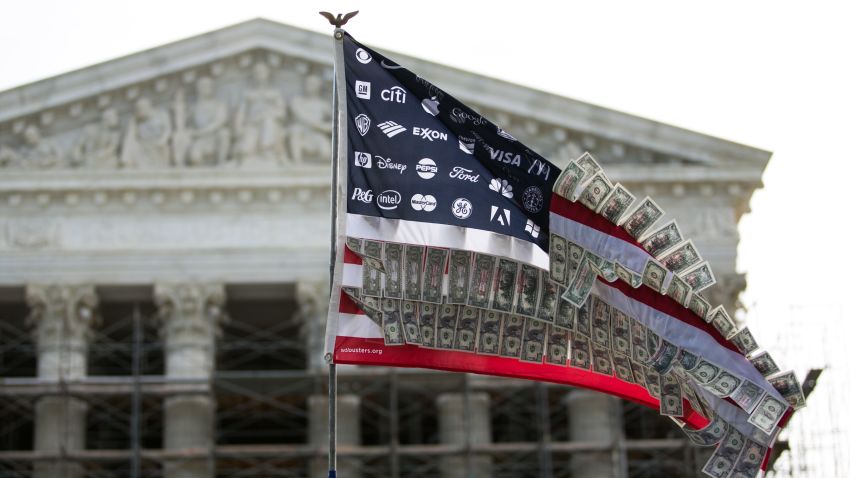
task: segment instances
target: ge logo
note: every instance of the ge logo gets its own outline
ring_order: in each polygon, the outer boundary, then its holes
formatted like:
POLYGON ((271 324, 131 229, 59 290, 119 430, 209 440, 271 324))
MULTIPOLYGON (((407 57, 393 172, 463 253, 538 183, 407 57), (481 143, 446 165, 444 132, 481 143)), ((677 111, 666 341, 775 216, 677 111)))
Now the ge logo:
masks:
POLYGON ((452 204, 452 212, 455 217, 459 219, 467 219, 471 214, 473 208, 471 203, 468 199, 464 198, 457 198, 452 204))

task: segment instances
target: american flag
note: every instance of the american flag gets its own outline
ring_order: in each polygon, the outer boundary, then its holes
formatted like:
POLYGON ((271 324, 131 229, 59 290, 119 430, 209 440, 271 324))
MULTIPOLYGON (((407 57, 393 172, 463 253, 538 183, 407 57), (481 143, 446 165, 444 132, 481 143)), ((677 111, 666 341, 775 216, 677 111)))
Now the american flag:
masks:
POLYGON ((621 185, 612 183, 592 156, 586 154, 571 162, 563 171, 495 124, 432 83, 346 35, 338 74, 341 123, 339 135, 345 211, 338 210, 337 258, 325 347, 335 363, 427 368, 547 381, 600 391, 652 407, 676 421, 695 443, 717 448, 703 471, 710 476, 757 476, 764 471, 776 436, 803 399, 794 374, 781 373, 769 355, 761 351, 747 328, 740 329, 721 306, 714 307, 699 293, 714 283, 713 273, 692 242, 682 237, 675 221, 661 221, 664 210, 649 197, 639 201, 621 185))

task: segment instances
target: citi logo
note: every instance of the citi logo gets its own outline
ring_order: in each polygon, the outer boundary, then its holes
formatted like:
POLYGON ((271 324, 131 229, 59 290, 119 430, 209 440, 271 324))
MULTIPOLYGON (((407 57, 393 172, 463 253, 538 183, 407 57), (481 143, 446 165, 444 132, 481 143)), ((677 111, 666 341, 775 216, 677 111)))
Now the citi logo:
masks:
POLYGON ((394 190, 387 190, 377 195, 377 203, 378 207, 384 210, 394 210, 400 205, 401 201, 401 196, 399 192, 394 190))
POLYGON ((438 171, 438 168, 433 160, 429 158, 422 158, 416 166, 416 171, 419 176, 424 179, 430 179, 434 177, 438 171))
POLYGON ((387 121, 379 124, 378 126, 381 130, 387 137, 391 138, 407 130, 406 128, 393 121, 387 121))
POLYGON ((372 203, 373 195, 372 190, 364 190, 358 187, 355 187, 352 195, 351 199, 368 204, 372 203))
POLYGON ((445 141, 449 138, 446 133, 434 130, 427 128, 413 127, 413 135, 426 139, 432 142, 437 139, 445 141))
POLYGON ((392 102, 404 104, 406 100, 406 91, 402 88, 398 86, 394 86, 393 88, 387 89, 382 90, 380 95, 382 100, 392 102))

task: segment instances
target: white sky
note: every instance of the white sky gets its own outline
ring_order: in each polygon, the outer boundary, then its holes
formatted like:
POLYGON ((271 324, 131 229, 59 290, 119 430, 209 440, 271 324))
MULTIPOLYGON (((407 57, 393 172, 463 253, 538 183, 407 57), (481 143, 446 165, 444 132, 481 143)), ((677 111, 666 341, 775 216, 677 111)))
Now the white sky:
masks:
MULTIPOLYGON (((788 358, 777 353, 780 365, 793 366, 801 377, 806 368, 832 362, 825 379, 834 381, 812 396, 811 407, 827 406, 828 390, 847 398, 848 360, 839 347, 847 333, 850 314, 842 299, 850 262, 844 249, 847 220, 844 180, 849 170, 846 143, 850 128, 850 4, 837 2, 720 1, 710 2, 605 1, 583 2, 420 1, 300 2, 242 0, 236 1, 26 1, 4 3, 0 20, 0 86, 1 90, 260 16, 324 33, 331 29, 316 11, 362 11, 346 28, 362 42, 774 151, 774 156, 764 176, 765 188, 754 195, 751 213, 741 222, 740 269, 748 273, 749 285, 744 299, 752 311, 749 323, 764 346, 804 350, 788 358), (783 331, 810 320, 811 326, 793 336, 783 331)), ((846 421, 838 432, 850 439, 850 425, 846 421)))

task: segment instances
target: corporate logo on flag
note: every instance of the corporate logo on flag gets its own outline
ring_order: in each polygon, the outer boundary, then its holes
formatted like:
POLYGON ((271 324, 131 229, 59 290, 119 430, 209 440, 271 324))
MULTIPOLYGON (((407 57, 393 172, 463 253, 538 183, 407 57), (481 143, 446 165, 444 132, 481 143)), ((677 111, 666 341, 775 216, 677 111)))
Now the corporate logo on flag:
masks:
POLYGON ((458 141, 459 149, 463 152, 470 155, 474 153, 475 144, 475 140, 476 139, 458 135, 458 141))
POLYGON ((361 136, 365 136, 368 132, 371 124, 371 119, 364 114, 359 114, 355 119, 355 124, 361 136))
POLYGON ((430 179, 434 177, 438 171, 438 168, 436 164, 432 159, 428 158, 422 158, 418 163, 416 167, 416 171, 419 176, 424 179, 430 179))
POLYGON ((446 141, 448 137, 447 133, 434 130, 427 128, 413 127, 413 135, 432 142, 436 139, 439 140, 446 141))
POLYGON ((394 86, 390 88, 382 90, 380 96, 383 101, 399 103, 404 104, 406 100, 406 91, 402 88, 398 86, 394 86))
POLYGON ((373 194, 371 189, 367 190, 362 189, 358 187, 355 187, 351 199, 353 200, 368 204, 372 202, 373 194))
POLYGON ((354 160, 355 166, 363 168, 372 168, 372 159, 371 154, 363 152, 355 151, 354 155, 354 160))
POLYGON ((363 64, 367 64, 372 60, 372 56, 365 50, 362 48, 358 48, 355 53, 355 56, 358 61, 363 64))
POLYGON ((476 183, 477 183, 481 174, 471 174, 474 170, 464 168, 459 166, 454 166, 452 171, 449 175, 450 178, 455 179, 476 183))
POLYGON ((411 207, 416 211, 421 211, 430 212, 435 209, 437 204, 436 200, 433 195, 423 195, 417 193, 411 197, 411 207))
POLYGON ((511 211, 507 209, 496 206, 491 206, 490 221, 492 222, 496 222, 503 226, 510 226, 511 211))
POLYGON ((505 180, 495 178, 490 181, 489 188, 492 190, 501 194, 507 198, 513 198, 513 189, 511 185, 505 180))
POLYGON ((406 128, 399 124, 393 121, 387 121, 379 124, 378 126, 381 130, 387 137, 391 138, 407 130, 406 128))
POLYGON ((355 83, 355 87, 356 97, 363 99, 367 99, 367 100, 371 98, 371 82, 357 80, 355 83))
POLYGON ((421 105, 424 111, 433 116, 437 116, 439 112, 439 102, 436 96, 432 96, 431 98, 426 98, 421 101, 421 105))
POLYGON ((468 199, 464 198, 456 198, 452 204, 452 213, 456 218, 461 219, 466 219, 470 217, 473 209, 472 204, 468 199))
POLYGON ((399 192, 395 190, 386 190, 379 194, 377 198, 377 203, 378 207, 384 210, 394 210, 400 205, 401 201, 401 196, 399 192))
POLYGON ((530 186, 523 191, 521 198, 523 206, 528 212, 536 213, 542 210, 544 203, 544 199, 543 194, 539 187, 535 186, 530 186))
POLYGON ((403 174, 406 169, 407 169, 407 165, 401 163, 395 162, 390 158, 385 158, 381 156, 376 155, 375 157, 378 168, 383 170, 386 169, 398 171, 399 174, 403 174))

